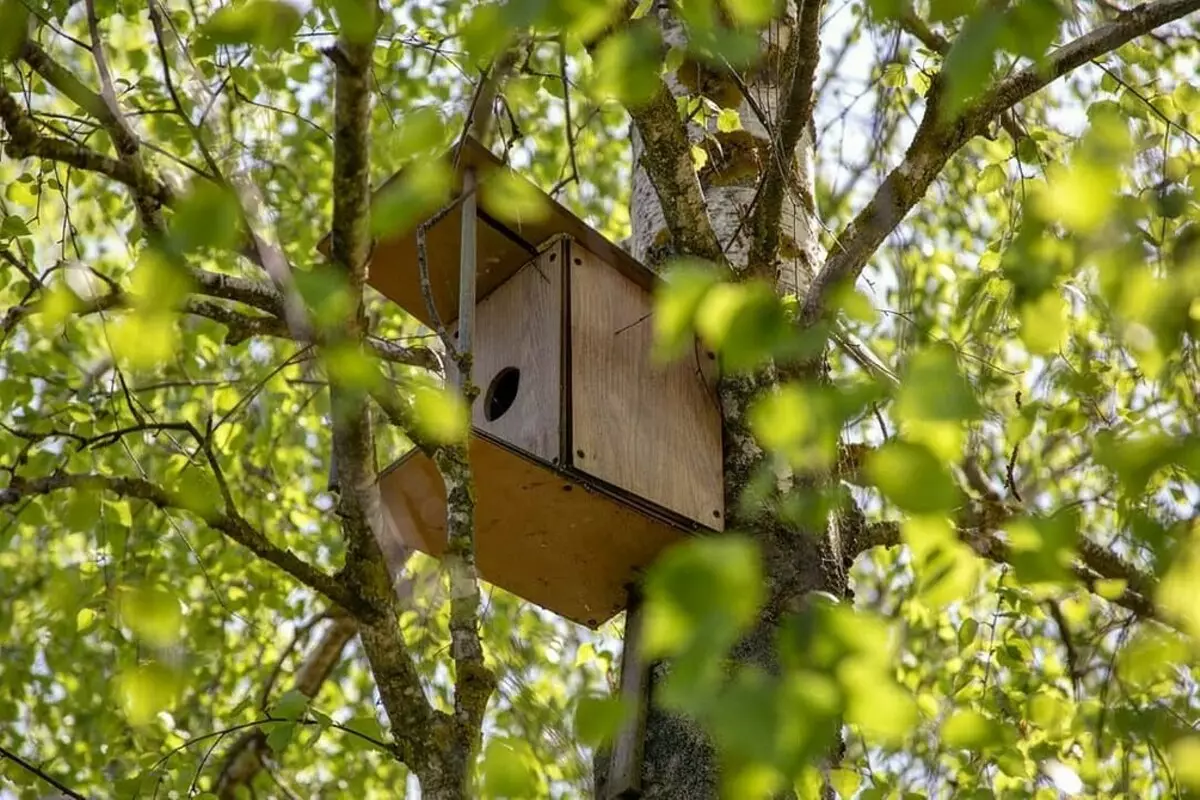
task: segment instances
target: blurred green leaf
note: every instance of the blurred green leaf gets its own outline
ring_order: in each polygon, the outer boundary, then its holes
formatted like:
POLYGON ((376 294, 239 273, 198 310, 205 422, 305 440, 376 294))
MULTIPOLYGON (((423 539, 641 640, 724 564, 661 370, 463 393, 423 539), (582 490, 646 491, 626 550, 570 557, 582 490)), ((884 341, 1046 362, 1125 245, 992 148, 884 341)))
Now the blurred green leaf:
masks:
POLYGON ((286 692, 275 702, 271 709, 272 716, 287 720, 299 720, 309 704, 309 698, 303 693, 294 689, 286 692))
POLYGON ((219 8, 202 27, 203 34, 216 44, 230 45, 251 44, 270 50, 279 49, 289 42, 301 24, 301 14, 296 6, 284 0, 249 0, 245 2, 219 8))
POLYGON ((378 237, 397 237, 406 234, 450 201, 452 174, 447 164, 441 159, 429 159, 415 162, 379 192, 372 205, 372 233, 378 237))
POLYGON ((180 252, 187 253, 206 247, 230 249, 240 240, 242 230, 241 211, 237 198, 232 191, 207 180, 197 179, 186 194, 178 201, 171 222, 171 234, 174 244, 180 252))
POLYGON ((291 742, 295 735, 297 728, 295 723, 287 722, 285 723, 276 723, 270 724, 266 739, 266 743, 268 747, 272 752, 277 754, 282 752, 291 742))
POLYGON ((647 657, 655 658, 679 653, 697 644, 714 649, 728 646, 753 619, 763 596, 762 574, 757 547, 749 540, 726 533, 720 538, 700 539, 688 542, 667 552, 651 570, 647 578, 644 645, 647 657))
POLYGON ((907 442, 892 441, 870 455, 866 467, 866 473, 872 482, 891 501, 904 510, 917 514, 945 513, 950 511, 959 504, 959 493, 949 472, 927 447, 907 442))
POLYGON ((524 798, 537 796, 540 783, 536 762, 526 743, 511 739, 492 739, 485 746, 481 765, 483 786, 486 796, 493 798, 524 798))
POLYGON ((642 23, 634 24, 603 40, 593 54, 596 75, 593 91, 602 98, 611 98, 631 108, 646 104, 654 95, 658 82, 658 73, 662 63, 661 38, 656 26, 642 23))
POLYGON ((488 213, 500 220, 515 225, 527 224, 545 220, 551 211, 550 201, 538 188, 512 170, 502 169, 490 173, 484 177, 480 190, 481 194, 480 203, 488 213))
POLYGON ((979 751, 1001 742, 1001 732, 999 726, 992 720, 978 711, 970 709, 961 709, 955 711, 942 726, 941 737, 946 746, 952 748, 979 751))
POLYGON ((588 746, 603 746, 611 743, 619 730, 627 715, 626 707, 619 698, 586 696, 580 699, 575 716, 575 729, 581 742, 588 746))
POLYGON ((183 622, 183 617, 178 599, 169 592, 155 587, 138 587, 118 590, 118 605, 123 623, 142 639, 153 646, 163 647, 173 644, 179 639, 183 622))
POLYGON ((678 260, 670 263, 656 290, 654 320, 656 352, 661 360, 679 356, 693 340, 693 327, 696 314, 707 293, 718 283, 720 276, 716 268, 706 262, 690 260, 678 260))
POLYGON ((436 444, 455 444, 464 441, 469 433, 470 423, 469 411, 464 400, 455 392, 430 383, 421 382, 413 385, 411 389, 411 401, 415 423, 422 435, 436 444))

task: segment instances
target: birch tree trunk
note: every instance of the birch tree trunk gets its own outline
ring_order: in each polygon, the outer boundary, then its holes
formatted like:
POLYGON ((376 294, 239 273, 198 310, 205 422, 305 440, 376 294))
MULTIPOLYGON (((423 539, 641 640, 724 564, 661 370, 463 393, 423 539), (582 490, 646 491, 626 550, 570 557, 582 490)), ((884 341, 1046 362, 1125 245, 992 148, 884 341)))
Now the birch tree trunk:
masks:
MULTIPOLYGON (((782 153, 778 145, 788 139, 781 110, 790 107, 785 81, 805 58, 814 66, 819 47, 814 25, 806 30, 794 3, 789 3, 785 13, 763 33, 761 65, 744 79, 688 61, 665 80, 673 97, 699 91, 740 112, 741 130, 726 132, 691 124, 687 136, 708 158, 698 173, 706 211, 726 258, 738 275, 770 279, 781 295, 796 295, 801 303, 815 271, 824 258, 814 200, 811 102, 807 103, 794 149, 782 153), (772 201, 760 195, 765 170, 781 165, 787 186, 776 186, 779 224, 771 231, 755 231, 753 210, 772 201), (761 258, 763 237, 777 237, 769 259, 761 258)), ((773 469, 783 490, 795 479, 778 466, 767 463, 768 457, 751 434, 746 416, 749 401, 777 380, 776 370, 769 369, 751 377, 722 377, 719 388, 724 424, 724 474, 728 529, 753 535, 762 549, 768 597, 754 631, 737 647, 736 660, 775 671, 774 638, 777 622, 800 604, 807 593, 819 590, 842 596, 847 588, 835 523, 817 531, 791 528, 764 508, 746 507, 742 495, 751 477, 764 467, 773 469)), ((669 662, 653 667, 650 682, 651 708, 646 724, 642 776, 643 797, 694 800, 718 797, 720 785, 716 752, 696 723, 666 711, 654 704, 655 689, 671 670, 669 662)), ((638 119, 633 136, 632 253, 654 269, 672 254, 671 238, 662 203, 676 203, 677 197, 660 198, 646 167, 655 154, 648 150, 642 133, 652 121, 638 119)), ((662 2, 656 10, 666 45, 683 44, 683 28, 662 2)), ((820 3, 810 3, 809 14, 818 17, 820 3)))

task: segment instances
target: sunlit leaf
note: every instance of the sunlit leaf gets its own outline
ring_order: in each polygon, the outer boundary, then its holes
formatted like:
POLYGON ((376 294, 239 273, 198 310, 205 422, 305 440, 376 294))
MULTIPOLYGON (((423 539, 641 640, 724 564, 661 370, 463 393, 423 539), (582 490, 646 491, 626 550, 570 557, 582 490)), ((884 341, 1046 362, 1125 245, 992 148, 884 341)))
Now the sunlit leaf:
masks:
POLYGON ((663 359, 677 357, 692 340, 695 315, 707 293, 719 281, 719 274, 714 266, 698 261, 676 261, 669 266, 662 281, 656 290, 654 321, 656 354, 663 359))
POLYGON ((489 797, 504 798, 523 798, 537 795, 540 782, 536 763, 528 746, 523 742, 512 739, 493 739, 485 745, 481 767, 484 790, 489 797))
POLYGON ((437 444, 452 444, 461 442, 465 439, 469 430, 469 413, 465 402, 458 393, 431 384, 419 383, 412 387, 411 401, 415 423, 423 436, 437 444))
POLYGON ((183 685, 180 674, 160 662, 150 662, 121 673, 116 683, 118 696, 124 715, 132 725, 141 726, 149 724, 159 713, 172 705, 178 697, 183 685))
POLYGON ((670 550, 653 568, 647 578, 644 645, 647 653, 655 657, 679 652, 701 640, 715 647, 726 645, 752 620, 761 600, 763 588, 758 550, 751 541, 727 533, 720 538, 695 540, 670 550))
POLYGON ((543 220, 550 214, 550 202, 543 193, 528 181, 512 170, 498 170, 486 176, 481 187, 481 204, 493 217, 515 225, 526 224, 543 220))
POLYGON ((142 639, 153 646, 167 646, 177 641, 181 632, 183 617, 178 599, 169 592, 153 587, 140 587, 120 590, 117 597, 122 621, 142 639))
POLYGON ((657 27, 636 22, 613 36, 604 39, 593 54, 596 76, 594 91, 601 97, 614 99, 628 106, 638 106, 647 103, 654 95, 662 59, 660 52, 661 42, 657 27))
POLYGON ((248 0, 248 2, 221 7, 212 16, 202 28, 203 33, 215 43, 228 45, 251 44, 273 50, 281 47, 289 41, 300 25, 302 15, 296 6, 283 0, 248 0))
POLYGON ((377 236, 400 236, 411 230, 447 203, 450 198, 452 174, 447 164, 439 159, 428 159, 415 162, 391 183, 383 188, 375 199, 372 208, 372 232, 377 236))
POLYGON ((575 728, 580 741, 590 746, 605 745, 612 742, 627 715, 626 705, 617 698, 589 697, 580 698, 575 717, 575 728))
POLYGON ((906 442, 892 441, 872 453, 866 465, 866 473, 871 480, 891 501, 904 510, 919 514, 948 512, 959 503, 959 493, 949 472, 927 447, 906 442))

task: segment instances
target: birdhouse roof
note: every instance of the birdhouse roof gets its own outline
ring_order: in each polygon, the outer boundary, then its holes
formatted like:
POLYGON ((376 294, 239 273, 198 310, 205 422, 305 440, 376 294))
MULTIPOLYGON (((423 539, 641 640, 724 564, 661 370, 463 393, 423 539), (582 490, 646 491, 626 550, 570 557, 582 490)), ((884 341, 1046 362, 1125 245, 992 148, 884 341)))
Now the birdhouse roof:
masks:
MULTIPOLYGON (((524 182, 523 196, 540 196, 542 212, 531 218, 513 221, 513 212, 492 207, 504 201, 503 193, 490 193, 483 188, 488 178, 510 168, 473 137, 465 139, 452 181, 452 197, 460 197, 465 169, 474 167, 479 183, 477 238, 477 299, 483 299, 538 254, 548 241, 564 235, 577 241, 601 259, 643 287, 651 289, 659 277, 515 171, 509 181, 524 182)), ((378 240, 370 260, 369 284, 429 326, 434 325, 421 290, 416 226, 410 230, 378 240)), ((458 317, 462 204, 458 205, 426 230, 426 254, 433 298, 442 322, 448 324, 458 317)), ((405 176, 403 169, 376 190, 376 197, 405 176)), ((453 150, 442 157, 452 158, 453 150)), ((327 249, 328 236, 321 249, 327 249)))

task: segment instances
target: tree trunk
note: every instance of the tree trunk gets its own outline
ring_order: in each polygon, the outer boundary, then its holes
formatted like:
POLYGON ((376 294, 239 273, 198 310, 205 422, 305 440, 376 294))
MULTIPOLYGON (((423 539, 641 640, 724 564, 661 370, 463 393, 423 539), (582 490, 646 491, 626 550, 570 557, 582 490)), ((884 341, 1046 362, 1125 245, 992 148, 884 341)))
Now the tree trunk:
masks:
MULTIPOLYGON (((748 264, 753 236, 748 219, 764 171, 783 155, 772 152, 772 138, 777 139, 784 52, 797 28, 796 10, 790 2, 787 14, 763 34, 763 62, 747 80, 748 101, 732 78, 688 61, 666 81, 675 95, 697 90, 740 112, 742 130, 724 133, 692 126, 688 136, 709 155, 699 175, 710 219, 731 264, 742 273, 772 278, 780 294, 798 294, 801 304, 815 268, 823 261, 813 194, 813 140, 809 123, 789 164, 792 188, 783 194, 778 259, 774 265, 748 264)), ((720 386, 724 431, 724 467, 728 530, 751 534, 761 546, 768 597, 757 624, 734 653, 736 661, 775 671, 774 641, 777 624, 812 591, 825 591, 842 597, 847 589, 835 522, 822 530, 800 530, 786 525, 765 509, 745 508, 741 496, 752 475, 769 463, 750 431, 746 413, 751 400, 778 379, 770 368, 752 377, 723 377, 720 386)), ((655 689, 670 671, 669 662, 653 667, 650 682, 651 708, 646 722, 642 772, 642 797, 678 800, 705 800, 719 796, 721 784, 716 752, 696 723, 666 711, 654 703, 655 689)), ((643 166, 644 147, 636 131, 633 137, 634 181, 631 213, 633 254, 654 269, 673 253, 657 192, 643 166)), ((658 16, 667 43, 681 43, 683 35, 678 22, 661 8, 658 16)), ((607 765, 603 757, 598 761, 597 782, 604 797, 607 765)), ((780 488, 786 488, 791 476, 779 473, 780 488)))

